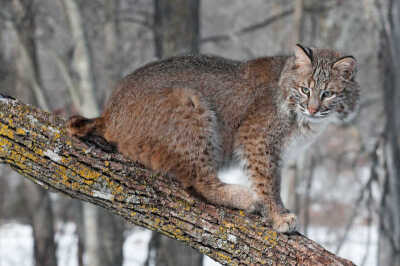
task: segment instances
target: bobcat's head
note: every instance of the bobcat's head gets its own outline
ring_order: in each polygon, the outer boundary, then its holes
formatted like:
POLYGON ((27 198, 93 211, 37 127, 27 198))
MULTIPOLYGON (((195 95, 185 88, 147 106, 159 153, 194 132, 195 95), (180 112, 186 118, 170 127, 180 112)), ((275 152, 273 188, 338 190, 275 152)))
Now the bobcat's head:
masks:
POLYGON ((280 86, 286 91, 286 105, 289 111, 294 112, 298 117, 310 122, 321 122, 330 119, 345 121, 351 119, 356 112, 359 100, 359 86, 355 79, 357 68, 357 63, 354 57, 350 56, 341 56, 337 51, 326 49, 307 48, 296 44, 294 57, 289 60, 282 72, 280 80, 280 86))

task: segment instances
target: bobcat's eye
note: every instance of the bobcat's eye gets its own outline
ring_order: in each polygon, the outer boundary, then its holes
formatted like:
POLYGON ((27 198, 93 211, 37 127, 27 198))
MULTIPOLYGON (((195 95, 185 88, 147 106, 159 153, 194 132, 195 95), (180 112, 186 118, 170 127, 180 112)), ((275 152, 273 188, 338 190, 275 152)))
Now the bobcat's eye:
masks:
POLYGON ((301 89, 302 93, 308 96, 310 96, 310 89, 306 87, 301 87, 301 89))
POLYGON ((324 99, 332 97, 334 94, 330 91, 324 91, 323 93, 322 91, 321 98, 322 99, 324 99))

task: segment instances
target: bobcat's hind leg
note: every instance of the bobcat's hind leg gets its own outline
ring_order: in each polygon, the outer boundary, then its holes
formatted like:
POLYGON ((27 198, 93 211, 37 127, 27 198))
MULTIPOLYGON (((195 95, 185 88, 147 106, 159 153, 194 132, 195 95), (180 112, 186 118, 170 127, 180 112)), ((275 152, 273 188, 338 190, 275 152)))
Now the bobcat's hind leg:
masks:
POLYGON ((134 135, 131 130, 124 132, 118 132, 120 136, 111 139, 118 143, 118 150, 133 160, 137 161, 156 171, 172 174, 186 188, 193 187, 196 192, 212 203, 250 211, 254 210, 254 193, 249 189, 243 186, 224 184, 217 178, 217 170, 222 162, 222 156, 217 117, 209 104, 199 91, 182 88, 171 88, 157 93, 151 94, 132 105, 134 115, 123 117, 129 119, 134 128, 134 135))
POLYGON ((244 186, 235 184, 226 184, 221 182, 218 178, 215 171, 209 172, 208 173, 203 170, 197 173, 196 178, 193 184, 194 189, 210 202, 218 205, 245 210, 247 212, 253 212, 258 210, 259 208, 258 204, 259 200, 255 193, 250 189, 244 186))
POLYGON ((189 127, 190 131, 191 141, 182 142, 178 140, 178 145, 185 156, 181 162, 179 169, 175 172, 179 179, 184 180, 187 173, 191 172, 193 176, 190 181, 190 185, 202 196, 207 200, 212 203, 229 207, 241 209, 251 212, 256 210, 256 206, 257 198, 255 193, 250 189, 244 186, 228 184, 223 183, 217 176, 217 170, 222 161, 222 154, 220 144, 220 136, 218 130, 218 124, 216 115, 210 108, 202 96, 197 93, 189 90, 178 91, 180 96, 180 101, 184 103, 185 109, 182 116, 187 118, 190 114, 190 118, 178 131, 182 135, 186 135, 189 133, 184 133, 189 127))

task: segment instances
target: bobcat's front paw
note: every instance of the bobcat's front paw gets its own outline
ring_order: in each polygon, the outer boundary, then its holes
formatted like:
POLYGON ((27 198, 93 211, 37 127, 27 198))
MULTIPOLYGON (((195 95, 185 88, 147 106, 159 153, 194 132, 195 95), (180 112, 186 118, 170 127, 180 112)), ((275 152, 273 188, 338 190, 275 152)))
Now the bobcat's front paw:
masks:
POLYGON ((296 229, 297 219, 296 215, 292 213, 279 213, 281 214, 276 214, 273 218, 273 229, 281 233, 287 233, 292 232, 296 229))

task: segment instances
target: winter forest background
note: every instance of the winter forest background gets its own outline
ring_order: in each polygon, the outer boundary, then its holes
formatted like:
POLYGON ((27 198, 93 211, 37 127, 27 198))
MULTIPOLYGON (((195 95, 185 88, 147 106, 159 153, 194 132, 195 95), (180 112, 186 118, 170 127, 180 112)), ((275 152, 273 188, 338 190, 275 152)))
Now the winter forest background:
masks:
MULTIPOLYGON (((251 1, 233 0, 90 0, 0 0, 0 93, 11 95, 25 102, 56 113, 65 118, 78 113, 92 118, 100 113, 117 80, 144 64, 157 59, 183 53, 208 53, 240 60, 245 60, 261 56, 291 53, 295 43, 318 47, 333 48, 355 56, 359 64, 358 80, 361 85, 361 109, 357 118, 347 125, 333 126, 302 156, 285 170, 282 193, 288 207, 299 215, 299 231, 320 243, 334 253, 350 259, 358 265, 400 265, 400 42, 400 2, 393 0, 285 0, 275 1, 255 0, 251 1)), ((95 266, 110 265, 210 265, 214 263, 195 251, 165 237, 125 223, 118 217, 79 201, 43 190, 7 167, 0 167, 0 266, 23 265, 95 266)))

